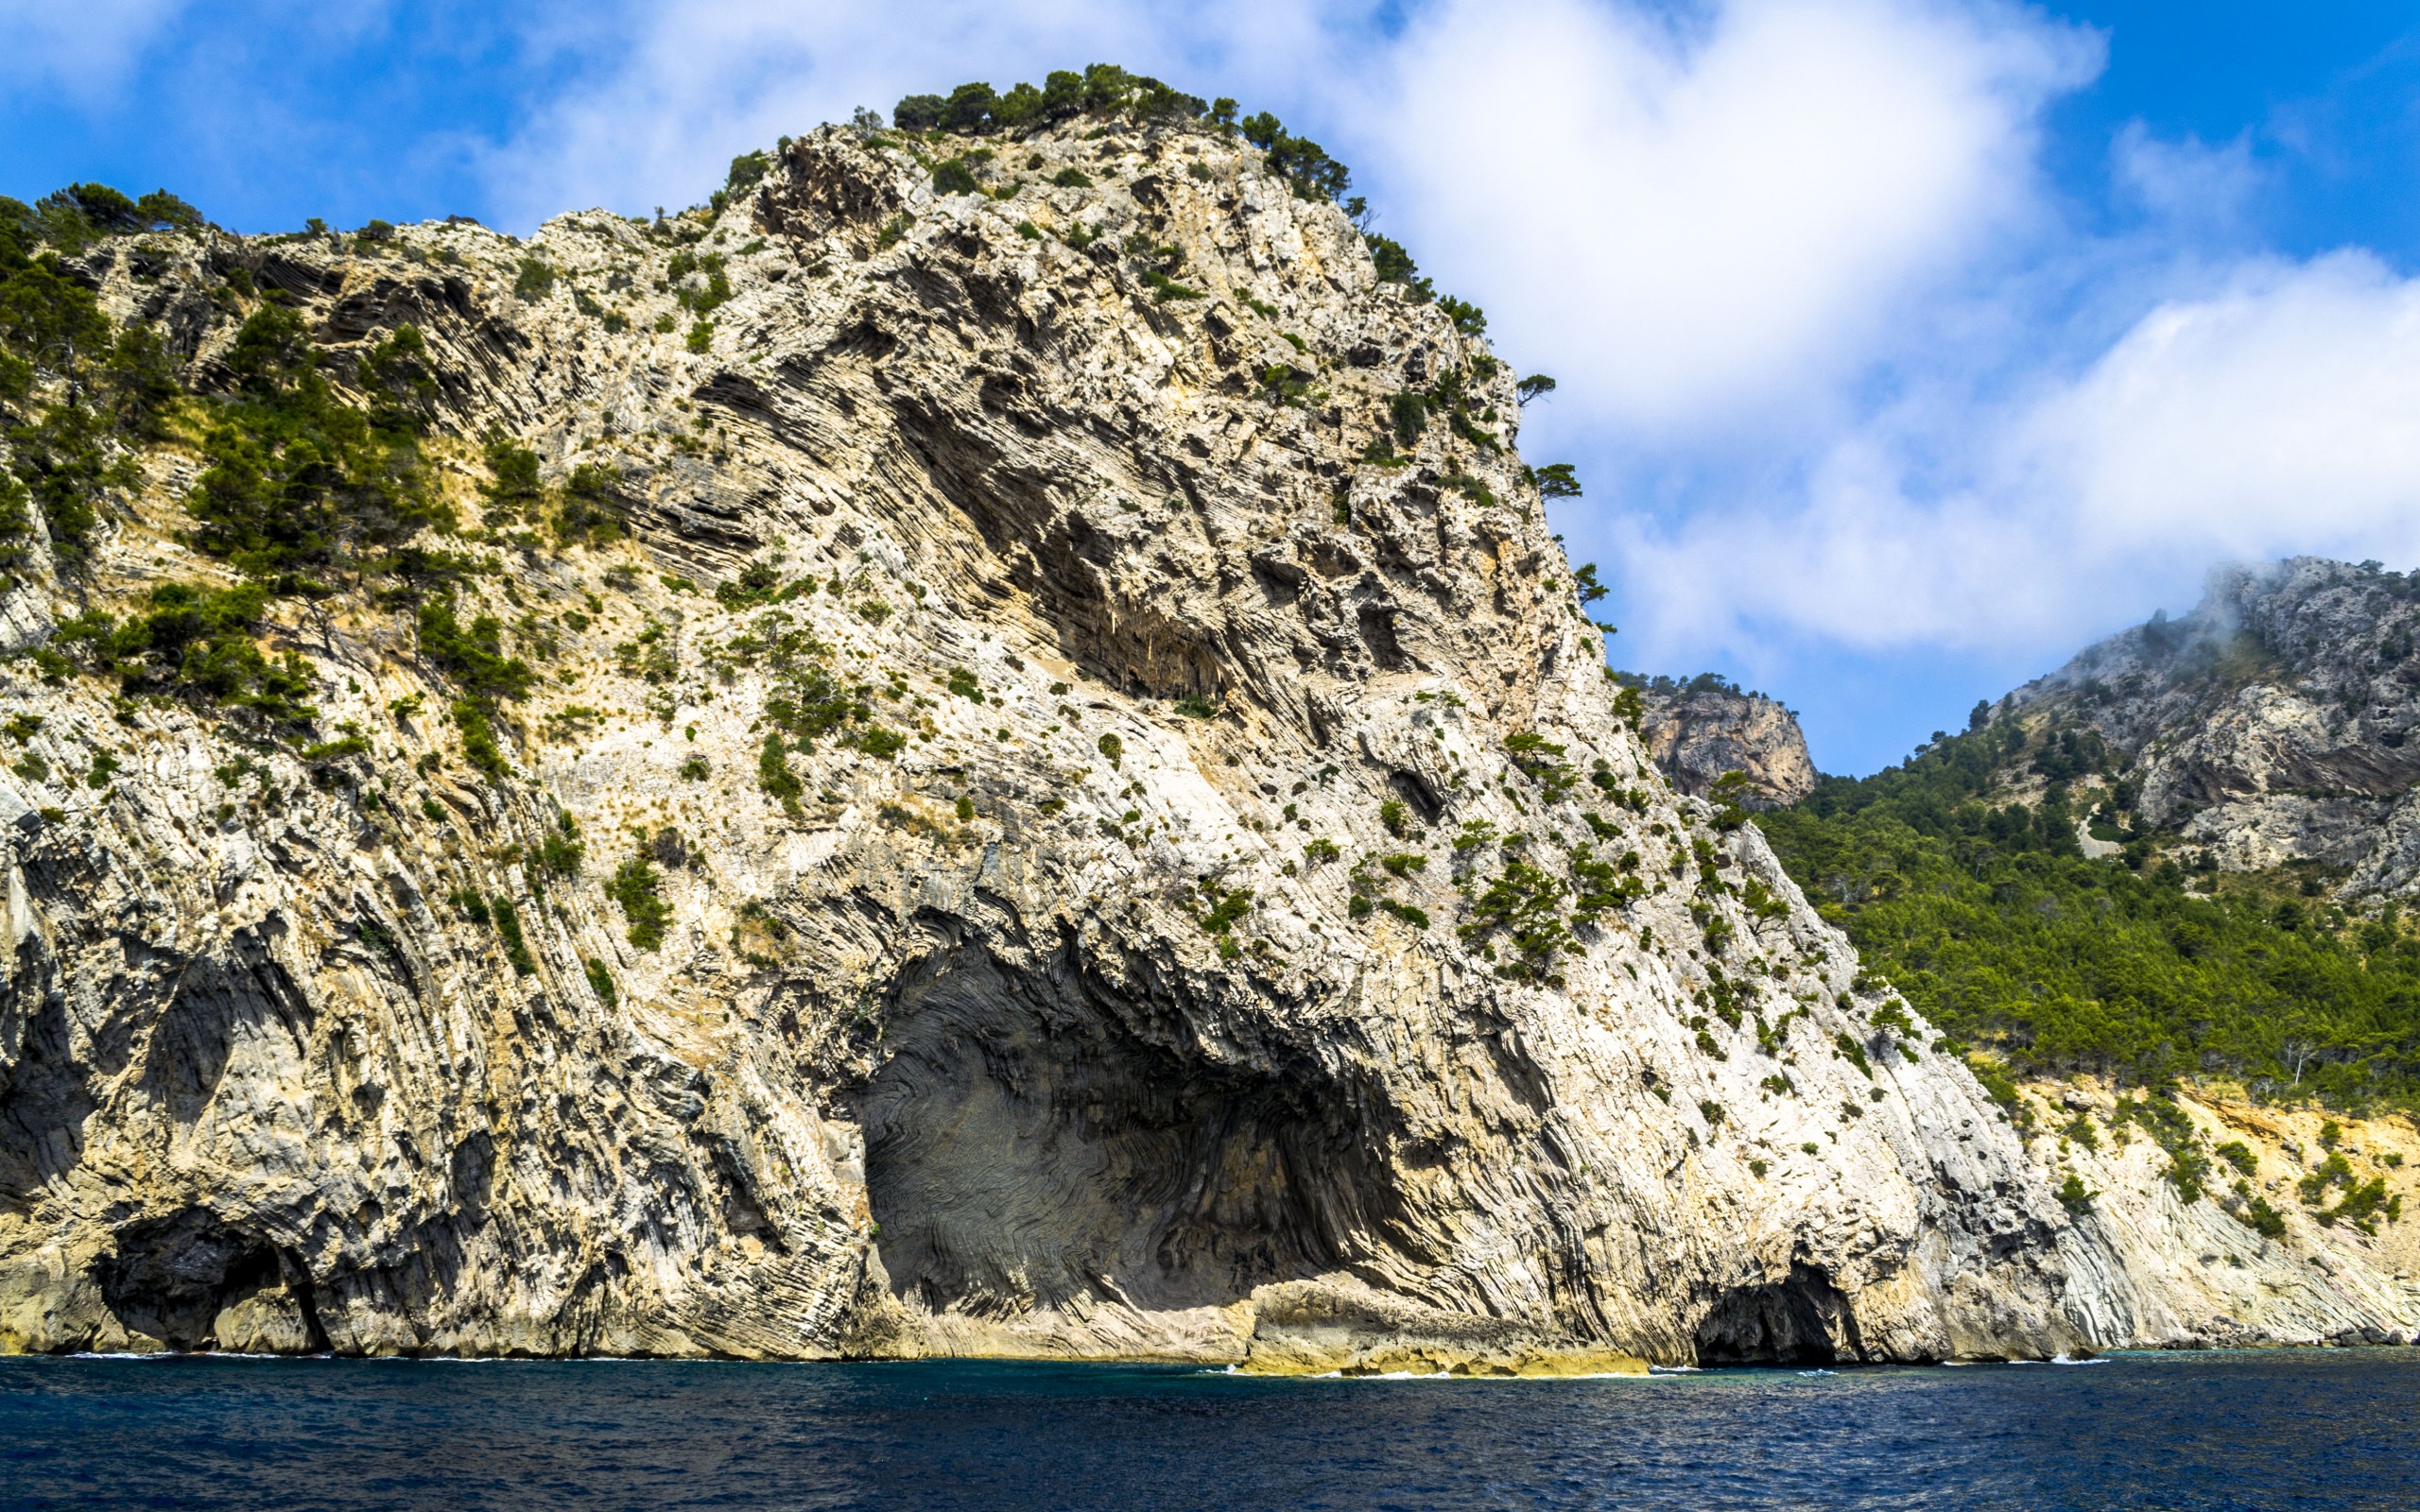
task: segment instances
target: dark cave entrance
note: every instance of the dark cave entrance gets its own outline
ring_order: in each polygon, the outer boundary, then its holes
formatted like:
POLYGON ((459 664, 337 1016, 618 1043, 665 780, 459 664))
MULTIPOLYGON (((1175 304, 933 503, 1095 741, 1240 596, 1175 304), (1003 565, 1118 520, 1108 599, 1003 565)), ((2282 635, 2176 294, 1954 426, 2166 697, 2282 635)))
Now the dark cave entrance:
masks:
POLYGON ((314 1350, 329 1347, 312 1302, 310 1281, 268 1241, 235 1228, 203 1208, 187 1208, 161 1217, 138 1222, 117 1231, 115 1252, 97 1263, 95 1273, 106 1305, 123 1327, 182 1350, 215 1348, 214 1327, 222 1311, 265 1290, 291 1285, 314 1350))
POLYGON ((1863 1358, 1854 1315, 1846 1298, 1834 1287, 1824 1270, 1795 1261, 1788 1277, 1778 1281, 1734 1289, 1720 1297, 1697 1326, 1697 1358, 1701 1366, 1825 1366, 1863 1358))
POLYGON ((1350 1098, 1330 1085, 1197 1063, 1165 1045, 1192 1039, 1173 1022, 1156 1044, 1128 1022, 1134 1005, 1098 998, 1067 975, 1019 977, 972 948, 925 962, 904 982, 885 1034, 891 1056, 857 1101, 866 1141, 866 1182, 881 1260, 894 1293, 929 1310, 1000 1318, 1088 1298, 1158 1310, 1231 1304, 1260 1284, 1318 1274, 1339 1263, 1339 1235, 1377 1227, 1350 1098))

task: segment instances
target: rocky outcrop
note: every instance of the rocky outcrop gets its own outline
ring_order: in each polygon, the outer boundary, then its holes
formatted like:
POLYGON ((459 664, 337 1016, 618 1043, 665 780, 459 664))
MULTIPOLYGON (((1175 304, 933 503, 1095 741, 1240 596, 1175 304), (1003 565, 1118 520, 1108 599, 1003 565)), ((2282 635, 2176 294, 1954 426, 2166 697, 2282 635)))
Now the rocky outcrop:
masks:
POLYGON ((2420 885, 2420 579, 2379 568, 2301 557, 2263 568, 2235 568, 2216 576, 2200 606, 2181 620, 2160 617, 2085 650, 2058 672, 2026 686, 2002 702, 2001 713, 2094 731, 2130 759, 2136 811, 2145 826, 2174 827, 2188 843, 2180 857, 2205 853, 2222 868, 2254 870, 2304 861, 2345 868, 2343 894, 2411 896, 2420 885))
POLYGON ((1641 689, 1644 711, 1639 726, 1652 761, 1681 793, 1705 797, 1727 772, 1743 772, 1749 784, 1741 799, 1746 807, 1787 807, 1813 793, 1818 777, 1795 714, 1775 699, 1728 687, 1701 687, 1693 683, 1641 689))
MULTIPOLYGON (((977 152, 825 128, 788 146, 761 187, 665 227, 574 215, 522 245, 469 225, 404 227, 389 240, 124 238, 81 260, 116 318, 161 323, 194 386, 233 386, 235 334, 271 301, 304 319, 320 370, 347 395, 409 324, 426 349, 432 484, 458 516, 347 581, 271 599, 257 636, 316 720, 291 739, 190 681, 131 697, 64 639, 0 669, 9 951, 0 988, 0 1347, 807 1357, 980 1353, 1240 1361, 1259 1369, 1619 1369, 1654 1362, 2031 1357, 2145 1338, 2150 1313, 2119 1250, 2077 1220, 1968 1071, 1866 987, 1844 938, 1808 909, 1758 836, 1665 782, 1617 696, 1517 455, 1511 369, 1374 266, 1346 218, 1209 127, 1074 124, 977 152), (534 448, 549 494, 520 496, 490 474, 491 437, 534 448)), ((185 516, 206 438, 192 426, 142 452, 85 564, 64 576, 37 546, 8 615, 30 644, 85 610, 130 614, 163 582, 233 583, 185 516)))
POLYGON ((2403 1202, 2420 1200, 2420 1134, 2406 1118, 2362 1119, 2180 1093, 2172 1101, 2199 1149, 2188 1155, 2201 1195, 2188 1194, 2176 1177, 2177 1161, 2142 1120, 2118 1116, 2126 1092, 2087 1079, 2027 1087, 2023 1096, 2034 1119, 2036 1158, 2080 1181, 2079 1224, 2099 1238, 2118 1266, 2100 1278, 2105 1294, 2124 1297, 2132 1313, 2125 1329, 2139 1346, 2164 1349, 2420 1343, 2420 1229, 2398 1220, 2403 1202), (2379 1208, 2368 1211, 2346 1195, 2377 1182, 2379 1208))

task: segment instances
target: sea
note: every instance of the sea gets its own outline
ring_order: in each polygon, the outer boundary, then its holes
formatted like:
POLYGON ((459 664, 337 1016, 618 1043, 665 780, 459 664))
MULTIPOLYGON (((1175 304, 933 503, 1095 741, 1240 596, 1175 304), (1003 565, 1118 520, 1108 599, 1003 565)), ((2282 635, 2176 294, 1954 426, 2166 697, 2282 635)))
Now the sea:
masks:
POLYGON ((1732 1369, 1587 1380, 1262 1379, 1201 1368, 977 1362, 793 1364, 97 1357, 0 1359, 0 1507, 18 1508, 469 1509, 1189 1509, 1772 1508, 1776 1509, 2420 1509, 2420 1349, 2109 1355, 2089 1363, 1883 1368, 1732 1369))

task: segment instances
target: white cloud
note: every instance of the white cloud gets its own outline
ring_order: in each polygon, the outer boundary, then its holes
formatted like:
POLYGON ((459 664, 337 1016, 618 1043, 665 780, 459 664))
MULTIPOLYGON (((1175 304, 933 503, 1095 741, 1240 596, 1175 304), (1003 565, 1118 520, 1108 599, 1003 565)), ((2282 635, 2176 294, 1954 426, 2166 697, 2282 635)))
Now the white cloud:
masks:
POLYGON ((2215 148, 2191 136, 2173 142, 2156 139, 2139 120, 2123 127, 2112 144, 2112 172, 2118 187, 2153 215, 2186 225, 2225 230, 2239 220, 2262 184, 2264 175, 2254 160, 2249 130, 2215 148))
POLYGON ((112 93, 143 53, 184 9, 184 0, 85 0, 73 6, 58 0, 0 0, 0 80, 26 85, 48 84, 71 98, 90 104, 112 93))
POLYGON ((576 204, 603 203, 624 210, 692 202, 718 184, 731 156, 867 106, 886 112, 900 95, 982 78, 999 87, 1095 61, 1112 61, 1206 92, 1236 93, 1272 72, 1260 60, 1315 61, 1327 48, 1320 7, 1239 2, 1209 14, 1108 0, 931 0, 914 6, 845 0, 672 0, 634 7, 618 21, 598 26, 583 11, 577 26, 550 24, 531 35, 545 48, 591 55, 593 66, 522 131, 492 151, 489 166, 509 219, 527 223, 576 204))
POLYGON ((2306 262, 2247 262, 2220 291, 2159 303, 2079 374, 2045 381, 2029 399, 1958 413, 1961 476, 1947 486, 1918 471, 1902 427, 1877 421, 1836 441, 1799 490, 1695 512, 1668 529, 1635 516, 1615 525, 1639 621, 1634 640, 1679 663, 1723 653, 1756 663, 1761 646, 1822 641, 1869 653, 1917 647, 2063 657, 2085 637, 2190 595, 2210 565, 2305 552, 2409 563, 2420 560, 2420 280, 2400 278, 2366 253, 2344 252, 2306 262))
POLYGON ((2420 542, 2420 281, 2398 278, 2368 253, 2344 252, 2300 264, 2266 260, 2246 265, 2221 294, 2156 307, 2073 386, 2047 400, 2016 430, 2009 445, 2031 475, 2071 496, 2076 546, 2090 559, 2182 551, 2254 557, 2292 550, 2378 552, 2408 559, 2420 542))
POLYGON ((1678 29, 1651 11, 1569 0, 1448 0, 1412 28, 1374 145, 1397 234, 1487 308, 1500 343, 1565 381, 1558 403, 1650 435, 1772 422, 1774 404, 1823 396, 1902 339, 1892 322, 2011 224, 2034 215, 2033 121, 2045 102, 2098 67, 2097 41, 2023 12, 1867 0, 1737 0, 1715 9, 1701 29, 1678 29))

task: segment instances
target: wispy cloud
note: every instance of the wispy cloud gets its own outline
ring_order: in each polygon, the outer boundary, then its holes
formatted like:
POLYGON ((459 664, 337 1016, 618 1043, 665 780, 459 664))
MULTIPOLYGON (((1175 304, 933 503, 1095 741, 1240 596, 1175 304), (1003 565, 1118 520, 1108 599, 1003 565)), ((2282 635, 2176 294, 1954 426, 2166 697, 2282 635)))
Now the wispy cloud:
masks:
POLYGON ((154 43, 185 8, 185 0, 86 0, 75 5, 57 0, 0 0, 0 80, 15 86, 43 86, 82 106, 97 105, 115 94, 144 52, 154 43))

